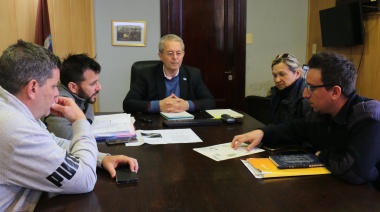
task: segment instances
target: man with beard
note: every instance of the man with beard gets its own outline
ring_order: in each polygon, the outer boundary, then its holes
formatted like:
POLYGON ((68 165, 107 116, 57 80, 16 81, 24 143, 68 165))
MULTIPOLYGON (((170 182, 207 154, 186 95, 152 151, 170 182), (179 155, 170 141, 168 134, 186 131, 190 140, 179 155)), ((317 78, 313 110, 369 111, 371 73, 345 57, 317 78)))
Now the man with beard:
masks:
MULTIPOLYGON (((69 54, 67 58, 64 60, 60 69, 60 83, 58 86, 60 96, 68 97, 74 100, 78 106, 82 109, 87 119, 91 124, 94 119, 94 114, 93 103, 95 103, 97 96, 102 87, 99 82, 99 76, 101 69, 100 65, 92 58, 91 58, 86 54, 69 54)), ((49 116, 45 118, 45 123, 49 131, 54 133, 57 136, 71 140, 73 136, 72 127, 70 123, 67 119, 50 114, 49 116)))

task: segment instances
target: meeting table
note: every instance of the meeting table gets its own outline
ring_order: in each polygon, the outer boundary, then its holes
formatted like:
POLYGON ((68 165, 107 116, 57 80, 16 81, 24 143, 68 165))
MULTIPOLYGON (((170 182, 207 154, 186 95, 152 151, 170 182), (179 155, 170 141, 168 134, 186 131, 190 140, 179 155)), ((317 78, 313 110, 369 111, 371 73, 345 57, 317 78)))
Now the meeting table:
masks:
MULTIPOLYGON (((106 171, 101 168, 97 169, 97 182, 93 191, 84 194, 56 195, 44 192, 34 211, 380 211, 380 193, 366 184, 358 185, 350 184, 340 180, 332 175, 323 175, 258 179, 245 167, 241 160, 253 157, 268 157, 268 152, 263 152, 221 161, 215 161, 193 150, 193 149, 231 142, 235 135, 242 134, 264 125, 243 112, 244 116, 242 123, 227 124, 223 123, 216 126, 196 126, 191 128, 203 142, 191 143, 131 146, 119 145, 109 146, 102 142, 98 142, 98 151, 109 153, 113 155, 123 154, 137 159, 139 164, 138 178, 140 182, 132 184, 117 184, 106 171)), ((136 130, 144 130, 173 129, 164 127, 162 123, 163 119, 159 114, 145 114, 137 113, 132 115, 136 119, 135 126, 136 130), (147 123, 142 119, 149 119, 153 122, 147 123)))

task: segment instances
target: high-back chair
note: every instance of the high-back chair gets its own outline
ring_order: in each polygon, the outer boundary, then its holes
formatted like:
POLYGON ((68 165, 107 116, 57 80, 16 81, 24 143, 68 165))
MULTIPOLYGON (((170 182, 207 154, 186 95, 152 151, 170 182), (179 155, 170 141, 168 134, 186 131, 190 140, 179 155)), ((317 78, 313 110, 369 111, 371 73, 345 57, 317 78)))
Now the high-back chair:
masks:
POLYGON ((268 124, 269 122, 269 111, 271 99, 270 97, 252 96, 246 96, 243 104, 244 108, 244 110, 246 113, 264 124, 268 124))
POLYGON ((145 61, 138 61, 133 64, 131 68, 130 89, 132 87, 136 80, 137 76, 137 72, 141 71, 142 70, 151 68, 157 65, 162 61, 159 60, 149 60, 145 61))

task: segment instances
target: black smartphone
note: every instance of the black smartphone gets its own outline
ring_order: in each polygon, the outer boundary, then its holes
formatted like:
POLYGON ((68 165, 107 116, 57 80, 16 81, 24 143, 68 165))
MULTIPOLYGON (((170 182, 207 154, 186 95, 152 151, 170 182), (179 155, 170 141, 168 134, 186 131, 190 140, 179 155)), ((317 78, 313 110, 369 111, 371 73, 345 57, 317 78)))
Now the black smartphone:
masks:
POLYGON ((105 142, 107 145, 113 145, 122 144, 129 143, 138 142, 138 139, 134 137, 129 137, 131 138, 124 138, 110 139, 106 139, 105 142))
POLYGON ((224 122, 228 124, 230 124, 235 123, 235 119, 229 115, 227 114, 222 114, 221 117, 224 122))
POLYGON ((294 144, 264 144, 262 147, 262 148, 271 152, 286 150, 290 150, 297 149, 298 146, 294 144))
POLYGON ((137 173, 131 171, 129 166, 120 166, 116 168, 116 183, 119 184, 124 184, 137 183, 139 180, 137 176, 137 173))
POLYGON ((152 120, 147 118, 142 117, 141 116, 140 121, 147 123, 152 123, 152 120))

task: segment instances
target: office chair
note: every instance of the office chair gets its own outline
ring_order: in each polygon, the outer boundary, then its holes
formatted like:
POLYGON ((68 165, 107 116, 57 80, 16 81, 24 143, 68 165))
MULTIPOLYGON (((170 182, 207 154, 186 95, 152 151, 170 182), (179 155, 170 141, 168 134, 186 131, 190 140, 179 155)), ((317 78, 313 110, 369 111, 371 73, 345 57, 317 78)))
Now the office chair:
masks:
POLYGON ((131 68, 130 89, 132 87, 136 80, 137 76, 137 72, 141 71, 142 70, 151 68, 157 65, 162 61, 159 60, 149 60, 145 61, 138 61, 133 64, 131 68))
POLYGON ((270 97, 252 96, 246 96, 244 100, 244 110, 246 113, 264 124, 268 124, 269 120, 269 112, 271 99, 270 97))

